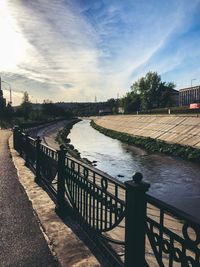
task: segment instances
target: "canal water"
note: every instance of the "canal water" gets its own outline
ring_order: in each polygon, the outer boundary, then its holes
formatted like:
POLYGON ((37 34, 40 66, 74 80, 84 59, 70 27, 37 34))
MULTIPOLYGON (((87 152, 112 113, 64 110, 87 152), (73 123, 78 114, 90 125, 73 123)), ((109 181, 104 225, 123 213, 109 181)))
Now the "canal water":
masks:
POLYGON ((131 179, 133 173, 137 171, 141 172, 144 176, 144 180, 151 184, 150 193, 152 195, 171 204, 200 219, 200 168, 199 164, 193 163, 176 157, 153 153, 134 146, 131 146, 106 136, 100 133, 91 127, 89 120, 84 120, 74 125, 69 135, 71 142, 80 153, 82 158, 86 158, 95 162, 97 168, 122 181, 131 179))

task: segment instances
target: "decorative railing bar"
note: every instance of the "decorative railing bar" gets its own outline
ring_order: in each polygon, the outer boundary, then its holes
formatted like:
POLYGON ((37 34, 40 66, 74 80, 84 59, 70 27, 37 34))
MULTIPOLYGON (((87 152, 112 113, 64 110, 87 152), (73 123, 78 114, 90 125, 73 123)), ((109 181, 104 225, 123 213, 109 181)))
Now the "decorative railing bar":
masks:
POLYGON ((156 221, 151 215, 147 215, 146 221, 147 225, 146 233, 157 262, 161 266, 174 266, 174 264, 180 263, 180 266, 200 266, 200 226, 197 219, 195 219, 191 216, 174 207, 147 194, 146 198, 149 204, 155 208, 159 214, 159 221, 156 221))
POLYGON ((147 203, 151 204, 163 210, 166 210, 164 211, 174 215, 176 217, 180 219, 180 220, 191 221, 191 222, 199 225, 200 224, 200 220, 198 218, 194 217, 175 207, 159 199, 158 199, 147 193, 146 195, 147 203))
MULTIPOLYGON (((92 211, 93 219, 93 223, 91 224, 92 228, 96 229, 94 228, 96 227, 95 216, 95 211, 94 207, 96 206, 96 199, 91 195, 93 202, 92 200, 93 204, 93 207, 92 205, 93 209, 92 211)), ((94 174, 93 178, 94 176, 93 183, 91 186, 91 188, 94 195, 95 192, 95 186, 94 188, 95 180, 95 172, 94 174)))
POLYGON ((107 181, 112 183, 115 186, 116 185, 120 188, 125 190, 125 184, 120 181, 112 177, 106 173, 102 172, 102 171, 97 169, 92 166, 90 166, 83 162, 77 159, 73 158, 70 156, 68 157, 69 161, 73 161, 74 163, 83 167, 84 168, 88 169, 92 172, 96 173, 97 174, 103 178, 103 177, 107 177, 106 178, 107 181))
MULTIPOLYGON (((163 232, 171 238, 176 241, 183 244, 183 246, 188 247, 186 248, 191 249, 195 252, 199 252, 199 248, 197 247, 195 243, 187 243, 189 242, 172 231, 167 228, 163 226, 162 229, 163 232)), ((157 227, 157 229, 160 229, 160 223, 158 223, 155 221, 149 218, 147 218, 147 223, 150 223, 152 227, 157 227)), ((161 245, 162 245, 161 241, 160 244, 161 245)), ((160 237, 162 237, 161 235, 160 237)), ((151 229, 152 231, 152 228, 151 229)))

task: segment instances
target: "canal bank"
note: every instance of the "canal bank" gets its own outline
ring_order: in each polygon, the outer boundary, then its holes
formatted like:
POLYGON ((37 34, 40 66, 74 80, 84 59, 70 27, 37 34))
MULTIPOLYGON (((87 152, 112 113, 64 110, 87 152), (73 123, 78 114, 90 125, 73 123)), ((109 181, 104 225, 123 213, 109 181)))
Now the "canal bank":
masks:
POLYGON ((92 123, 93 127, 103 133, 113 138, 115 138, 132 145, 137 145, 154 152, 160 152, 174 156, 178 156, 195 161, 199 161, 200 157, 200 118, 192 116, 177 116, 173 115, 169 116, 160 115, 154 116, 156 115, 118 115, 116 116, 107 116, 95 118, 92 123))

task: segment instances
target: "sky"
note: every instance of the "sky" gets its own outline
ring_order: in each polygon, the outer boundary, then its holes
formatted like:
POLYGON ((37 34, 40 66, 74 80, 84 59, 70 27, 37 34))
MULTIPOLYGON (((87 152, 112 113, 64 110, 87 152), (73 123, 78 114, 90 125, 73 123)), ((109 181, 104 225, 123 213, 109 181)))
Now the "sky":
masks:
MULTIPOLYGON (((28 92, 32 102, 43 102, 44 98, 54 101, 76 102, 99 101, 105 101, 110 98, 122 97, 129 91, 132 84, 149 71, 155 71, 160 74, 163 81, 176 83, 176 89, 192 86, 200 84, 200 0, 57 0, 0 0, 0 73, 3 80, 9 83, 12 89, 13 105, 20 104, 24 91, 28 92)), ((9 93, 9 87, 7 83, 2 83, 4 94, 8 99, 9 93)))

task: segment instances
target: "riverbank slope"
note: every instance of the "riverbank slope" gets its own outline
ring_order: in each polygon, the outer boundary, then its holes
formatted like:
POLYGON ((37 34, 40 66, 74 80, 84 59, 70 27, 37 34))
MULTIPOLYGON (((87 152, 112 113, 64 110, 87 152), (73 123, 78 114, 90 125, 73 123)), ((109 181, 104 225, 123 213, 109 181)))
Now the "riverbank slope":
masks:
POLYGON ((189 116, 163 115, 114 115, 112 116, 107 116, 95 118, 94 121, 96 124, 102 127, 116 131, 125 133, 136 136, 148 137, 164 141, 168 143, 179 144, 186 146, 189 146, 200 149, 200 117, 189 116))

